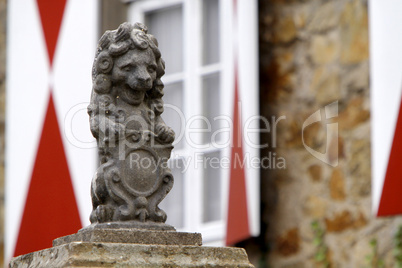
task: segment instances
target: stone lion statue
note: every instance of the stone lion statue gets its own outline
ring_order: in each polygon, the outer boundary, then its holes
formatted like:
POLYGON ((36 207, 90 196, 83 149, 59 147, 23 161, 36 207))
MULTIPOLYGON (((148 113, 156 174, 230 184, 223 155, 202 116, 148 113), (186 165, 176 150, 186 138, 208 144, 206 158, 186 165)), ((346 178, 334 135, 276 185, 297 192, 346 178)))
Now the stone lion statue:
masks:
POLYGON ((164 86, 161 79, 165 72, 165 65, 155 37, 149 34, 146 26, 139 23, 132 25, 124 22, 117 30, 105 32, 99 41, 92 72, 93 84, 91 100, 88 110, 90 118, 90 128, 93 135, 97 140, 98 146, 100 165, 92 181, 91 192, 93 210, 90 217, 91 223, 98 224, 109 222, 136 226, 141 225, 148 226, 166 222, 166 214, 157 206, 170 190, 173 184, 173 178, 166 164, 170 156, 175 135, 172 129, 165 124, 161 117, 163 110, 163 103, 162 99, 164 86), (147 160, 150 165, 144 165, 147 160))

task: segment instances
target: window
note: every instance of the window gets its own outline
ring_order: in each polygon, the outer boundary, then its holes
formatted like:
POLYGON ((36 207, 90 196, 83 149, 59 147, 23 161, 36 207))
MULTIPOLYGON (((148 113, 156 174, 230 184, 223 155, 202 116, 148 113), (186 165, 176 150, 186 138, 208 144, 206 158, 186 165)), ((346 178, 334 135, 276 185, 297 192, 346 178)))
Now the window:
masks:
POLYGON ((230 159, 230 121, 233 111, 233 74, 234 70, 233 43, 230 32, 233 27, 227 15, 232 10, 231 1, 219 0, 140 0, 131 2, 128 12, 128 18, 131 23, 142 22, 147 25, 149 33, 153 34, 158 40, 162 56, 166 63, 166 73, 162 79, 165 85, 164 92, 165 111, 162 116, 168 126, 172 127, 176 133, 176 139, 170 162, 175 181, 172 191, 159 206, 166 211, 168 217, 167 223, 182 231, 201 232, 203 236, 203 243, 207 245, 222 245, 225 238, 228 188, 230 168, 222 168, 224 159, 230 159))

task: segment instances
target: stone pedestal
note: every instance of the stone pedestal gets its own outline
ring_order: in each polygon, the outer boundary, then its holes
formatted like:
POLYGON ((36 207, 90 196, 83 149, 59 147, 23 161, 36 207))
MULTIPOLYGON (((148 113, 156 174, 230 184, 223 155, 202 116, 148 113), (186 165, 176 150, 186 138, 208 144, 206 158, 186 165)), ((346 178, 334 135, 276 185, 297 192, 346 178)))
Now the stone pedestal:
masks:
POLYGON ((10 268, 75 267, 255 267, 249 263, 245 249, 229 247, 207 247, 201 246, 202 241, 200 233, 185 233, 173 231, 146 230, 134 229, 84 228, 75 234, 55 239, 51 248, 16 257, 10 263, 10 268))
POLYGON ((218 247, 186 246, 168 245, 148 245, 116 243, 78 242, 72 242, 40 251, 17 257, 12 260, 10 264, 10 268, 46 267, 50 267, 54 268, 59 267, 254 267, 249 263, 245 250, 240 248, 218 247))
POLYGON ((200 233, 188 233, 172 231, 164 231, 144 230, 138 229, 134 230, 130 229, 103 229, 81 229, 78 233, 58 238, 53 241, 53 246, 59 246, 63 244, 67 244, 73 242, 90 242, 113 243, 147 244, 148 245, 183 245, 202 246, 202 238, 200 233))

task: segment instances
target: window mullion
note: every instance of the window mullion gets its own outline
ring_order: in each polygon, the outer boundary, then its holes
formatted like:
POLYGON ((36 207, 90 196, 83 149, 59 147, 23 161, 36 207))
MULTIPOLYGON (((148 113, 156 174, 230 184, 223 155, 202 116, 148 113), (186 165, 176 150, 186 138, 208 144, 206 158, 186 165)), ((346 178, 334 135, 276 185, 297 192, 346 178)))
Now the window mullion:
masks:
POLYGON ((216 64, 212 64, 200 67, 199 73, 203 76, 204 76, 220 72, 221 70, 221 64, 219 63, 214 63, 216 64))
MULTIPOLYGON (((233 119, 234 80, 234 72, 235 74, 234 63, 235 54, 234 47, 234 39, 233 10, 232 1, 220 1, 220 17, 221 41, 220 45, 221 59, 221 83, 222 95, 225 96, 225 101, 222 101, 221 111, 223 116, 224 115, 228 116, 233 119)), ((228 202, 229 186, 230 168, 221 170, 222 188, 221 187, 222 198, 222 217, 224 220, 224 225, 226 225, 228 202)), ((231 154, 231 145, 226 148, 222 149, 222 157, 228 157, 230 160, 231 154)))

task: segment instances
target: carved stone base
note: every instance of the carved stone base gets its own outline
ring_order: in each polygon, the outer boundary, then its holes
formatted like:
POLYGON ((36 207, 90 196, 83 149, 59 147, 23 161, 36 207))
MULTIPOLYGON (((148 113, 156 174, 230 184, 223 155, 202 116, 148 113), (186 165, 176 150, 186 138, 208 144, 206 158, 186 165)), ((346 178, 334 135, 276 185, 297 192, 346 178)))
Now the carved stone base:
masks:
POLYGON ((244 249, 239 248, 219 247, 186 246, 170 245, 150 245, 111 243, 74 242, 20 256, 13 259, 10 263, 10 268, 27 268, 34 267, 38 268, 47 267, 250 267, 255 267, 249 263, 247 255, 244 249))
POLYGON ((87 228, 81 229, 78 233, 58 238, 53 241, 53 246, 57 246, 73 242, 97 242, 124 243, 158 245, 187 245, 202 246, 202 238, 200 233, 188 233, 172 231, 161 231, 138 229, 119 229, 97 228, 87 228))
POLYGON ((95 223, 81 229, 79 232, 84 230, 101 229, 122 229, 120 228, 127 229, 146 229, 150 230, 167 231, 175 231, 175 228, 172 226, 164 223, 152 222, 129 221, 128 221, 120 221, 115 222, 95 223))

